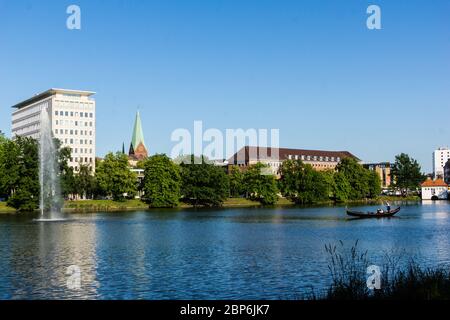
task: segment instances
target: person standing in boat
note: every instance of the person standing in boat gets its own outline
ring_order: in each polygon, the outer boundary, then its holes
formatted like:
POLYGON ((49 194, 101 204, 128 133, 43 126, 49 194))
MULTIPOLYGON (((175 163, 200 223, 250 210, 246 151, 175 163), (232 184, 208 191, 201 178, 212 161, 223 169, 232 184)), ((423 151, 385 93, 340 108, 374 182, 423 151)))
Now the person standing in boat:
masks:
POLYGON ((391 206, 389 202, 386 202, 387 213, 388 212, 390 212, 391 206))

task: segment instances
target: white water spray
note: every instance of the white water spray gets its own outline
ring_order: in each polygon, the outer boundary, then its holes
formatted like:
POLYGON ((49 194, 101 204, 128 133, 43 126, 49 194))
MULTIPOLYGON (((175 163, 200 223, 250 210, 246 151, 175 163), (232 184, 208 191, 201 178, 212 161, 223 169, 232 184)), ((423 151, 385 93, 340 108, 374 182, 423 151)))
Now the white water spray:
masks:
POLYGON ((50 120, 49 111, 44 107, 41 112, 41 124, 39 150, 39 168, 40 190, 40 202, 41 220, 53 220, 61 218, 61 210, 63 202, 60 187, 60 180, 58 160, 58 153, 53 139, 50 120))

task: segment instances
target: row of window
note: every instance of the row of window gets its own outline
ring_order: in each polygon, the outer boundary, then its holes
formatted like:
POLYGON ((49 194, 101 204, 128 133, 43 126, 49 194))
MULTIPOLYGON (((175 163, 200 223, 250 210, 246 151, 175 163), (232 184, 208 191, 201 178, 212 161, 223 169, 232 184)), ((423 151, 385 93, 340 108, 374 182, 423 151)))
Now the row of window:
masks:
POLYGON ((340 162, 340 157, 332 157, 324 156, 326 157, 320 156, 300 155, 302 156, 297 155, 293 156, 294 155, 288 155, 288 159, 292 160, 293 159, 297 160, 300 159, 303 161, 324 161, 329 162, 327 161, 336 162, 340 162))
POLYGON ((78 117, 93 118, 93 114, 91 111, 90 113, 86 112, 82 112, 66 111, 59 111, 55 110, 55 116, 69 116, 74 117, 72 116, 78 117))
POLYGON ((79 148, 71 148, 71 153, 74 154, 78 154, 78 151, 80 151, 80 154, 92 154, 92 149, 83 148, 77 149, 79 148))
POLYGON ((79 126, 91 127, 93 126, 93 122, 92 121, 88 122, 79 121, 67 120, 55 120, 55 124, 57 125, 61 125, 74 126, 72 125, 79 126))
POLYGON ((79 158, 77 157, 73 158, 72 159, 71 157, 70 162, 89 163, 93 163, 93 158, 89 157, 83 157, 85 158, 81 157, 79 158))
POLYGON ((93 141, 92 140, 84 139, 77 139, 69 138, 65 138, 63 139, 59 139, 62 141, 66 144, 79 144, 92 145, 93 143, 93 141))
MULTIPOLYGON (((72 130, 66 129, 55 129, 55 134, 63 134, 78 135, 78 130, 76 130, 70 129, 72 130)), ((86 135, 86 137, 89 133, 89 136, 92 136, 92 131, 82 130, 79 131, 80 135, 86 135)))

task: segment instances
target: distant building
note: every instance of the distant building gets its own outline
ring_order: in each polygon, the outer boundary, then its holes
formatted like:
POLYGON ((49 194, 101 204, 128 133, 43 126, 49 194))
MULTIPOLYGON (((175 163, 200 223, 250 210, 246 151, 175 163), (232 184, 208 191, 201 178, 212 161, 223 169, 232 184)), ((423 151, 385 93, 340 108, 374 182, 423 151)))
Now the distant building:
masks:
POLYGON ((129 153, 130 164, 135 165, 139 161, 144 159, 148 157, 148 152, 147 148, 145 144, 143 131, 139 111, 136 114, 134 127, 132 135, 132 139, 130 144, 129 153))
POLYGON ((50 89, 46 91, 36 95, 13 106, 12 119, 12 137, 18 136, 29 137, 39 139, 40 133, 41 111, 45 108, 49 114, 53 135, 61 141, 62 145, 71 149, 71 156, 68 165, 76 170, 78 169, 80 164, 87 165, 95 172, 96 136, 95 115, 96 105, 95 100, 90 97, 96 93, 91 91, 86 91, 62 89, 50 89))
POLYGON ((447 162, 450 158, 450 149, 447 147, 441 147, 433 152, 433 171, 434 177, 436 180, 438 178, 443 179, 444 177, 444 167, 447 162))
POLYGON ((358 161, 361 161, 357 157, 347 151, 330 151, 310 150, 298 149, 278 148, 262 147, 244 146, 228 160, 228 165, 236 165, 242 168, 244 168, 257 163, 262 163, 268 165, 274 174, 279 175, 279 172, 282 162, 286 160, 300 160, 305 163, 310 165, 315 169, 319 171, 328 170, 334 170, 341 160, 345 158, 352 158, 358 161))
POLYGON ((381 182, 381 187, 384 188, 388 188, 391 184, 392 181, 391 176, 391 166, 389 162, 383 162, 379 163, 375 163, 363 164, 363 167, 372 171, 374 171, 379 175, 381 182))
POLYGON ((450 160, 448 160, 445 165, 444 168, 444 181, 448 184, 450 184, 450 160))
POLYGON ((433 180, 431 179, 427 179, 426 181, 422 183, 421 187, 422 191, 422 200, 443 200, 448 199, 448 185, 444 180, 440 179, 433 180))

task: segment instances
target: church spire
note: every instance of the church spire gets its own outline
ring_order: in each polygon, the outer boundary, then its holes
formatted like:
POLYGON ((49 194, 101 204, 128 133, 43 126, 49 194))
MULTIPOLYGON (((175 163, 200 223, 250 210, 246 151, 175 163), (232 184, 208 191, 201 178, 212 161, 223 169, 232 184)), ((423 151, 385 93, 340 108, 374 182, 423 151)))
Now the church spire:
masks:
POLYGON ((129 155, 134 157, 140 159, 146 158, 148 156, 148 152, 146 147, 145 144, 142 126, 140 115, 139 111, 137 111, 135 121, 129 152, 129 155))

